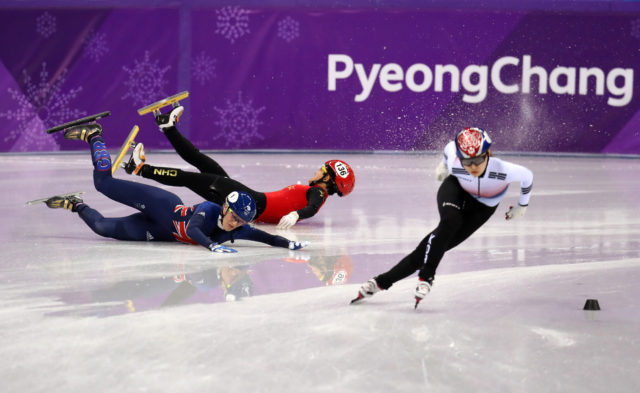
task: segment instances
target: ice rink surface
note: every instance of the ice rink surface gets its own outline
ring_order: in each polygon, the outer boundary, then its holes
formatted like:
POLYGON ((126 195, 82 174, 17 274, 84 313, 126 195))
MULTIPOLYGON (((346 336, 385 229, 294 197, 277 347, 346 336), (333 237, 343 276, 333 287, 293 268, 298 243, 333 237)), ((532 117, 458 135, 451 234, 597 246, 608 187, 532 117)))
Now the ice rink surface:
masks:
MULTIPOLYGON (((437 225, 435 168, 440 154, 215 154, 230 175, 259 191, 273 191, 308 179, 326 159, 343 158, 354 168, 357 178, 355 192, 344 198, 331 196, 317 215, 281 233, 272 225, 257 225, 269 232, 313 243, 297 253, 253 243, 236 242, 237 255, 212 254, 202 247, 173 243, 124 242, 97 237, 74 213, 41 205, 25 206, 25 201, 71 191, 84 191, 83 200, 107 216, 129 215, 135 211, 109 200, 93 188, 88 148, 86 154, 0 155, 1 230, 2 248, 0 271, 0 392, 319 392, 639 392, 640 379, 640 215, 638 210, 640 159, 601 157, 497 156, 529 167, 535 175, 530 206, 524 218, 507 222, 503 216, 509 205, 517 203, 519 185, 514 183, 494 216, 475 235, 443 257, 432 291, 416 311, 413 307, 414 275, 358 305, 349 305, 361 283, 394 265, 437 225), (223 283, 242 284, 252 295, 227 302, 223 283), (598 299, 601 311, 582 311, 586 299, 598 299)), ((174 154, 148 152, 148 162, 190 168, 174 154)), ((168 187, 190 205, 201 200, 187 189, 168 187)), ((156 184, 120 171, 115 176, 156 184)))

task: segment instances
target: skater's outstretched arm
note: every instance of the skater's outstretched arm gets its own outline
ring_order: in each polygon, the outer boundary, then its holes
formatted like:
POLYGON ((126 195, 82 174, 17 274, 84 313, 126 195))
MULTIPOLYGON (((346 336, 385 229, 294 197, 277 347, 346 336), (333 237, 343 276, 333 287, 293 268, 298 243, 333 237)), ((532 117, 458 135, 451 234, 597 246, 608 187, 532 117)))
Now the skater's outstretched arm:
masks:
POLYGON ((308 204, 304 208, 297 211, 300 219, 304 219, 309 218, 315 215, 319 210, 324 203, 327 197, 327 193, 318 187, 311 187, 307 192, 307 196, 308 204))
POLYGON ((295 250, 302 248, 309 244, 308 242, 297 242, 291 241, 281 236, 271 234, 246 224, 238 227, 231 231, 222 230, 218 224, 219 218, 224 220, 224 216, 221 215, 222 206, 209 202, 205 202, 198 205, 194 206, 193 214, 186 225, 186 233, 189 239, 215 252, 234 252, 236 251, 220 244, 237 239, 241 239, 264 243, 276 247, 280 247, 295 250))
POLYGON ((316 214, 324 203, 327 197, 326 191, 318 187, 312 187, 307 190, 306 196, 307 200, 307 205, 301 209, 290 212, 281 218, 277 226, 278 229, 287 229, 293 226, 300 220, 312 217, 316 214))
POLYGON ((215 203, 205 202, 194 207, 193 215, 186 225, 186 233, 189 238, 204 247, 215 253, 234 253, 238 251, 219 244, 227 239, 219 239, 215 236, 211 237, 207 234, 214 233, 213 229, 217 223, 218 218, 221 212, 221 207, 215 203))
POLYGON ((264 243, 276 247, 287 248, 291 250, 297 250, 307 246, 310 242, 295 242, 278 235, 273 235, 249 225, 245 225, 237 230, 238 232, 234 234, 234 238, 254 241, 264 243))

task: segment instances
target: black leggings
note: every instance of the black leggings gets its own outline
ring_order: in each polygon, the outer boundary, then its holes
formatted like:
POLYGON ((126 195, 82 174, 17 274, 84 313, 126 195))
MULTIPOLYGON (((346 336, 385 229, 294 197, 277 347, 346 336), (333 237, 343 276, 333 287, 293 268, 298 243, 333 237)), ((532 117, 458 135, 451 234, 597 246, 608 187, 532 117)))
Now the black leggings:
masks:
POLYGON ((253 196, 257 206, 257 217, 266 209, 266 197, 264 193, 256 191, 229 177, 225 170, 213 159, 200 151, 174 127, 163 130, 165 135, 181 158, 198 169, 200 173, 185 171, 175 168, 153 166, 145 164, 140 173, 145 178, 152 179, 162 184, 173 186, 185 186, 206 200, 222 205, 227 195, 234 191, 243 191, 253 196))
POLYGON ((377 284, 383 289, 388 289, 394 283, 410 275, 419 269, 419 278, 426 279, 434 277, 437 268, 445 252, 455 247, 465 240, 486 222, 496 210, 497 206, 492 207, 482 204, 461 188, 455 176, 448 176, 443 182, 438 190, 437 199, 440 221, 437 227, 422 240, 413 252, 406 256, 401 261, 388 271, 376 277, 377 284))

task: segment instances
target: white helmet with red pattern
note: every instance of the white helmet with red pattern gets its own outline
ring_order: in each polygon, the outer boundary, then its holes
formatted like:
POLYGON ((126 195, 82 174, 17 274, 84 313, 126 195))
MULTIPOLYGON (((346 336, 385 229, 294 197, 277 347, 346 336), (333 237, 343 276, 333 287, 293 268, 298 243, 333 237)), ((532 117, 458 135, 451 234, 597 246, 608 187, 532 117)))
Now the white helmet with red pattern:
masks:
POLYGON ((465 128, 457 134, 455 141, 457 155, 460 159, 471 158, 482 155, 491 148, 492 141, 487 132, 479 128, 472 127, 470 128, 465 128))

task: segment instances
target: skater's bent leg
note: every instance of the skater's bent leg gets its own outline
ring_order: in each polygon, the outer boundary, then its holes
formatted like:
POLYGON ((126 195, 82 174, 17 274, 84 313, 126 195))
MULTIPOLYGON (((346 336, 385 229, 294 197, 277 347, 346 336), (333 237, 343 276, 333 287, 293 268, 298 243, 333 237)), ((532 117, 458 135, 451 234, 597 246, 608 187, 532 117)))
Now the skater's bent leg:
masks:
POLYGON ((419 277, 425 280, 434 276, 437 268, 446 251, 450 249, 449 245, 463 226, 462 216, 456 211, 450 211, 449 214, 441 215, 441 220, 437 228, 428 236, 423 241, 419 247, 423 259, 420 268, 419 277), (424 246, 423 250, 420 246, 424 246))
POLYGON ((97 175, 94 170, 94 183, 96 190, 113 200, 143 212, 152 210, 159 211, 172 211, 176 205, 182 204, 182 200, 175 194, 163 189, 149 185, 110 177, 107 178, 97 175))
POLYGON ((456 235, 451 241, 446 250, 457 247, 461 243, 469 237, 483 225, 493 214, 496 210, 497 206, 492 207, 484 205, 474 200, 465 207, 465 211, 463 211, 463 216, 464 224, 456 234, 456 235))
POLYGON ((430 246, 426 249, 424 263, 419 272, 419 277, 425 279, 435 276, 436 270, 445 252, 457 246, 470 236, 491 217, 496 208, 487 206, 479 202, 465 192, 460 192, 459 185, 456 180, 455 186, 449 185, 440 189, 437 196, 440 221, 438 227, 434 232, 434 237, 430 246))
POLYGON ((81 209, 80 209, 78 213, 80 217, 91 229, 95 233, 101 236, 121 240, 145 240, 144 232, 138 233, 134 230, 129 229, 120 218, 105 218, 96 210, 87 206, 81 209))
POLYGON ((438 227, 426 236, 413 251, 387 272, 376 277, 379 286, 384 289, 388 288, 394 283, 412 274, 420 269, 420 277, 426 279, 433 276, 438 265, 450 243, 462 226, 463 221, 462 212, 464 192, 459 185, 456 178, 451 176, 444 180, 438 191, 437 198, 440 221, 438 227))
POLYGON ((453 218, 441 221, 436 229, 426 236, 413 251, 387 272, 376 277, 376 280, 381 289, 387 289, 394 283, 409 276, 420 269, 420 278, 426 279, 435 276, 435 271, 447 248, 447 246, 459 228, 462 221, 460 219, 456 219, 454 214, 453 218))
POLYGON ((419 277, 425 280, 434 276, 437 268, 445 252, 452 248, 451 245, 466 224, 464 214, 466 200, 465 199, 468 195, 460 186, 457 179, 453 175, 444 180, 437 193, 437 203, 440 220, 436 229, 423 241, 425 250, 421 250, 423 259, 419 273, 419 277))
POLYGON ((141 241, 152 240, 172 240, 168 239, 159 238, 162 231, 155 230, 156 225, 151 221, 147 219, 143 213, 137 213, 127 217, 115 218, 105 218, 96 210, 85 205, 78 212, 79 216, 91 229, 95 233, 103 237, 111 238, 119 240, 141 241))
POLYGON ((205 173, 213 174, 221 176, 229 177, 225 170, 213 159, 201 152, 186 138, 178 131, 176 127, 169 127, 163 131, 176 151, 183 160, 197 168, 200 172, 205 173))
POLYGON ((89 141, 94 171, 111 175, 111 169, 112 165, 110 156, 106 149, 104 141, 101 135, 97 135, 89 141))
POLYGON ((140 175, 145 178, 151 179, 165 185, 180 187, 186 187, 205 199, 218 203, 215 198, 211 198, 211 193, 210 186, 218 176, 205 173, 196 173, 174 168, 152 166, 147 164, 141 168, 140 175))
MULTIPOLYGON (((422 263, 421 253, 420 250, 421 246, 419 245, 414 251, 406 256, 398 263, 388 271, 375 277, 376 282, 381 289, 388 289, 396 282, 409 276, 417 271, 420 267, 422 263)), ((420 244, 421 244, 425 241, 423 240, 420 244)))
POLYGON ((90 143, 92 156, 92 160, 94 167, 93 175, 95 189, 111 199, 141 211, 151 208, 168 209, 172 209, 178 204, 182 203, 179 197, 168 191, 148 185, 120 179, 113 178, 111 172, 111 160, 101 135, 91 139, 90 143))

